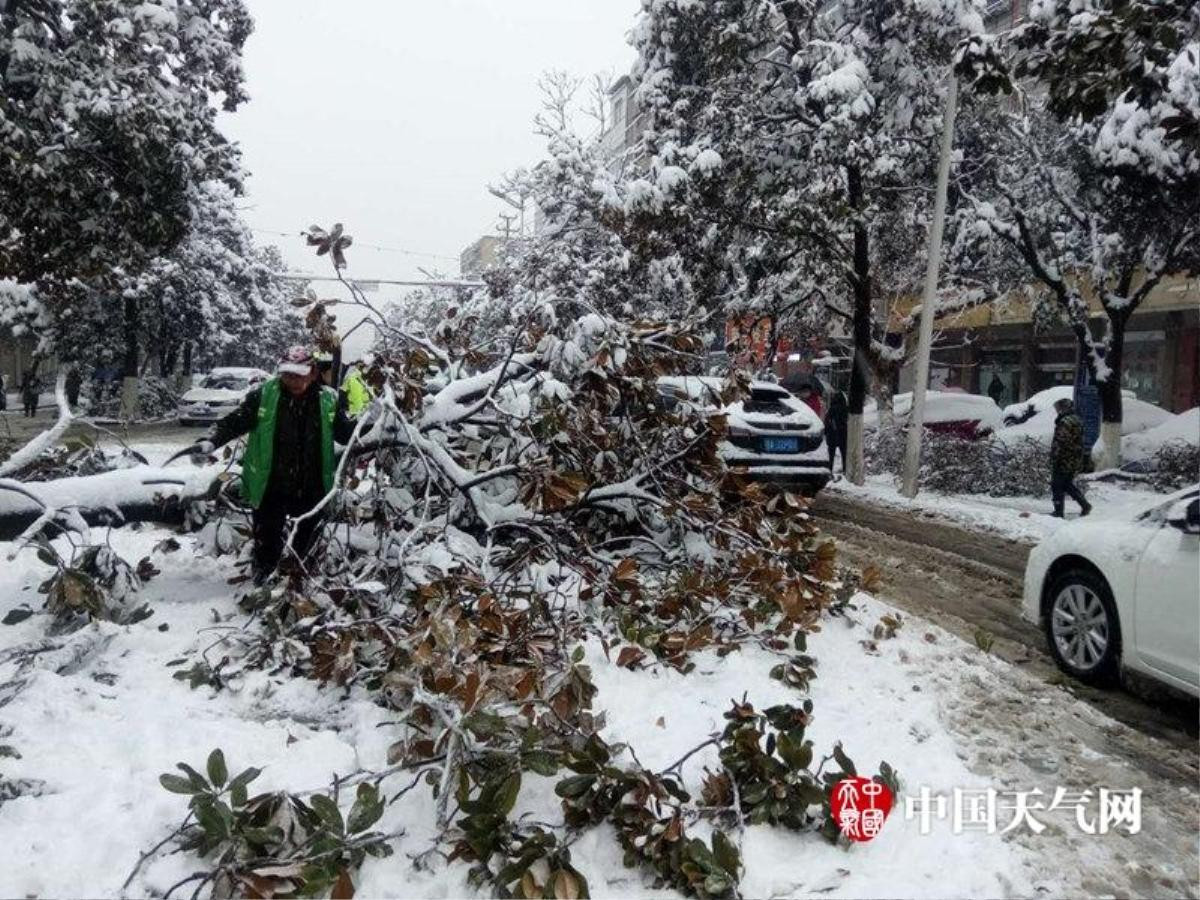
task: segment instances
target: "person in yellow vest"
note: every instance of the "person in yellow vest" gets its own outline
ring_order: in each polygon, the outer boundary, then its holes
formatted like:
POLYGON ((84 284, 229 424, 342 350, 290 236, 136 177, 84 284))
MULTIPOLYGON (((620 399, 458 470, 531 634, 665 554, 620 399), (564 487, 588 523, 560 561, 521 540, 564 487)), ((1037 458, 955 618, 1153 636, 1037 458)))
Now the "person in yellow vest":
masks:
POLYGON ((360 416, 369 406, 374 397, 374 393, 366 381, 358 364, 352 364, 343 379, 341 385, 341 391, 346 401, 347 411, 350 416, 356 418, 360 416))
MULTIPOLYGON (((355 427, 336 391, 321 384, 315 358, 306 347, 292 347, 278 365, 278 374, 249 392, 237 409, 216 423, 211 436, 198 447, 206 453, 244 435, 249 435, 242 461, 242 493, 253 510, 254 566, 255 583, 262 583, 279 565, 290 529, 287 521, 310 512, 333 487, 335 467, 335 443, 347 443, 355 427)), ((299 523, 290 551, 301 561, 308 555, 321 523, 321 515, 313 515, 299 523)))

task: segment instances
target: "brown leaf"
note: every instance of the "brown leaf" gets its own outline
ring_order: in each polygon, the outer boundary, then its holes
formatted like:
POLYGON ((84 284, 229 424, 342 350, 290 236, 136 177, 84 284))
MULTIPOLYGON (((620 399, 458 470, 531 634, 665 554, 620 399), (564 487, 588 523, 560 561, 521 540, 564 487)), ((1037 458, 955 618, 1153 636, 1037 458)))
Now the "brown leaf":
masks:
POLYGON ((625 646, 619 653, 617 659, 617 666, 625 668, 633 669, 641 660, 645 658, 645 654, 641 649, 634 646, 625 646))
POLYGON ((614 581, 626 581, 635 580, 638 568, 637 560, 631 557, 621 560, 621 562, 615 568, 612 576, 614 581))
POLYGON ((561 868, 555 876, 554 883, 555 894, 556 900, 577 900, 580 896, 580 886, 578 880, 569 872, 561 868))
POLYGON ((343 869, 333 887, 331 895, 332 900, 352 900, 355 890, 353 882, 348 869, 343 869))
POLYGON ((473 708, 477 700, 480 686, 480 678, 478 672, 473 670, 468 674, 464 684, 462 701, 463 705, 463 711, 468 712, 473 708))

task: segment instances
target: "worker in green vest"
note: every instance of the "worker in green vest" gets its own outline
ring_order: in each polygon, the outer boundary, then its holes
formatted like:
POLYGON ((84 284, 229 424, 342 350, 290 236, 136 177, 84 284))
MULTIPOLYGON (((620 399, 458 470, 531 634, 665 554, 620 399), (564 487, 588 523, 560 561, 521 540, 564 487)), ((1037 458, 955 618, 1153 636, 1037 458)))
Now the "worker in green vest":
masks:
MULTIPOLYGON (((208 439, 197 447, 206 453, 244 435, 249 435, 242 461, 242 493, 253 510, 254 566, 255 583, 261 583, 277 568, 284 553, 291 528, 288 521, 310 513, 333 487, 335 467, 335 442, 345 444, 355 429, 337 392, 320 384, 316 360, 306 347, 292 347, 278 365, 278 374, 248 393, 237 409, 219 421, 208 439)), ((310 551, 323 517, 316 513, 298 522, 288 557, 303 561, 310 551)))

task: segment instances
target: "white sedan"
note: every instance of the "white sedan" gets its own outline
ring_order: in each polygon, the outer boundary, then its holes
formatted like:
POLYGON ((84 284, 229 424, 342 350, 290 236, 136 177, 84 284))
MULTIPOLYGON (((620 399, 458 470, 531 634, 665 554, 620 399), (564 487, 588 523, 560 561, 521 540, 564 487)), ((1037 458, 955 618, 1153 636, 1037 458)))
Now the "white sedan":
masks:
POLYGON ((1090 517, 1069 522, 1033 549, 1026 567, 1022 616, 1043 628, 1052 656, 1065 672, 1088 683, 1110 683, 1123 668, 1141 673, 1196 696, 1200 696, 1200 486, 1178 492, 1128 521, 1090 517))
POLYGON ((261 369, 245 367, 223 367, 214 369, 203 377, 199 385, 184 394, 180 401, 180 424, 184 426, 210 424, 220 419, 237 408, 248 392, 271 377, 269 373, 261 369))

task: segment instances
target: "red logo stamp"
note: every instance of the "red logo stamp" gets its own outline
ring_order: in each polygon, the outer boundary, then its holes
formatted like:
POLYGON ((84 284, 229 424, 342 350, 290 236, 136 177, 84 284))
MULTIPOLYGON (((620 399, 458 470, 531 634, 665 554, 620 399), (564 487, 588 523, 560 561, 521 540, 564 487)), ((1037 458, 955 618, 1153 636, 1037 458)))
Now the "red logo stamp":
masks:
POLYGON ((836 783, 833 789, 831 801, 831 812, 842 834, 854 841, 861 842, 869 841, 876 837, 891 810, 894 800, 891 790, 886 785, 864 777, 858 776, 844 778, 836 783))

